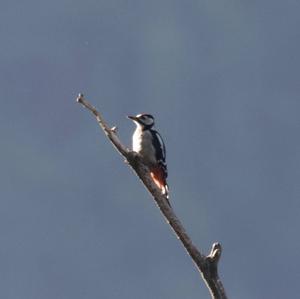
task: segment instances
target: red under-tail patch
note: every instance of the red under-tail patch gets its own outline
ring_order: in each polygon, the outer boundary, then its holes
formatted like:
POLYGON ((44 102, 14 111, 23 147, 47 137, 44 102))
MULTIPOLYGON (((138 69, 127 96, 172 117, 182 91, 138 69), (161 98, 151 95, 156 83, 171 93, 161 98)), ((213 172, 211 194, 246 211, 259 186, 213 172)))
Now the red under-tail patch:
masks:
POLYGON ((161 169, 155 169, 150 172, 150 174, 153 180, 158 187, 159 189, 163 189, 165 185, 164 173, 163 172, 161 169))
POLYGON ((165 172, 163 168, 159 166, 155 167, 154 167, 150 170, 150 174, 153 180, 160 190, 161 189, 163 191, 165 190, 166 182, 165 172))
POLYGON ((167 183, 166 180, 166 176, 165 172, 163 168, 159 166, 155 167, 150 170, 150 174, 154 182, 166 197, 168 205, 171 207, 169 200, 168 189, 167 183))

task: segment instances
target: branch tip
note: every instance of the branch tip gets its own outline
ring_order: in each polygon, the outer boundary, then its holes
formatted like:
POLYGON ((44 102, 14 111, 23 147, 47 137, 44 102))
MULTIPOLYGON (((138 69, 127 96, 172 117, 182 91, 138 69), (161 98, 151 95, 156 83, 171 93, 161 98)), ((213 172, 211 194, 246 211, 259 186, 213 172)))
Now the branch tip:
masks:
POLYGON ((112 132, 116 134, 118 130, 117 126, 113 126, 111 129, 112 132))
POLYGON ((81 103, 82 103, 83 99, 84 99, 84 95, 81 93, 79 93, 77 99, 76 97, 76 102, 81 103))
POLYGON ((208 258, 212 260, 213 261, 219 262, 218 261, 220 257, 222 252, 222 248, 220 243, 217 242, 213 244, 212 247, 210 254, 209 253, 208 258))

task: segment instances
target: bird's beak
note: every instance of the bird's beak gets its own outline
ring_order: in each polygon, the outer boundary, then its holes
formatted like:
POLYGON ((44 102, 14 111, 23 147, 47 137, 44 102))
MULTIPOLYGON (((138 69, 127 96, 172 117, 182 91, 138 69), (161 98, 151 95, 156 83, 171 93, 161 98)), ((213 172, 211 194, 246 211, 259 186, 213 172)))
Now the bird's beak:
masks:
POLYGON ((127 118, 133 120, 133 121, 137 121, 139 119, 137 117, 133 116, 127 116, 127 118))

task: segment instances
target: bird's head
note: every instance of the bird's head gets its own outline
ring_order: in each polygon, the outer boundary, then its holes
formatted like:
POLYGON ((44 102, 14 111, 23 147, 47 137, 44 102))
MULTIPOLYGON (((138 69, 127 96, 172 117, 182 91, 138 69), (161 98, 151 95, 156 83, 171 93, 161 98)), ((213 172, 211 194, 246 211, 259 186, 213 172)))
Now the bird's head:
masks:
POLYGON ((144 128, 150 128, 154 126, 154 117, 152 115, 148 114, 139 114, 135 116, 128 116, 128 118, 134 121, 136 125, 141 127, 144 128))

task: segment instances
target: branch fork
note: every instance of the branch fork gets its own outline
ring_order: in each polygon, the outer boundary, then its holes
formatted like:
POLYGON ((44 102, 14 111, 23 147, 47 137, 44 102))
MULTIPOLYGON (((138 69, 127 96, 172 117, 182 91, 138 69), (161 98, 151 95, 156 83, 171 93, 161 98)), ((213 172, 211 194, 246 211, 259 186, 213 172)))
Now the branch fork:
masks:
POLYGON ((125 158, 125 160, 136 174, 153 197, 157 205, 164 216, 166 221, 171 227, 177 237, 181 242, 189 255, 190 255, 207 286, 210 292, 212 299, 227 299, 227 297, 222 283, 218 275, 218 264, 222 251, 221 245, 218 242, 213 244, 209 255, 205 256, 196 248, 180 221, 175 214, 172 208, 168 205, 166 197, 161 192, 153 181, 149 173, 147 166, 145 166, 139 154, 129 149, 122 144, 117 134, 117 127, 113 127, 111 128, 107 125, 102 116, 95 107, 94 107, 86 100, 82 94, 79 94, 76 101, 81 104, 91 112, 96 118, 99 125, 118 152, 125 158))

